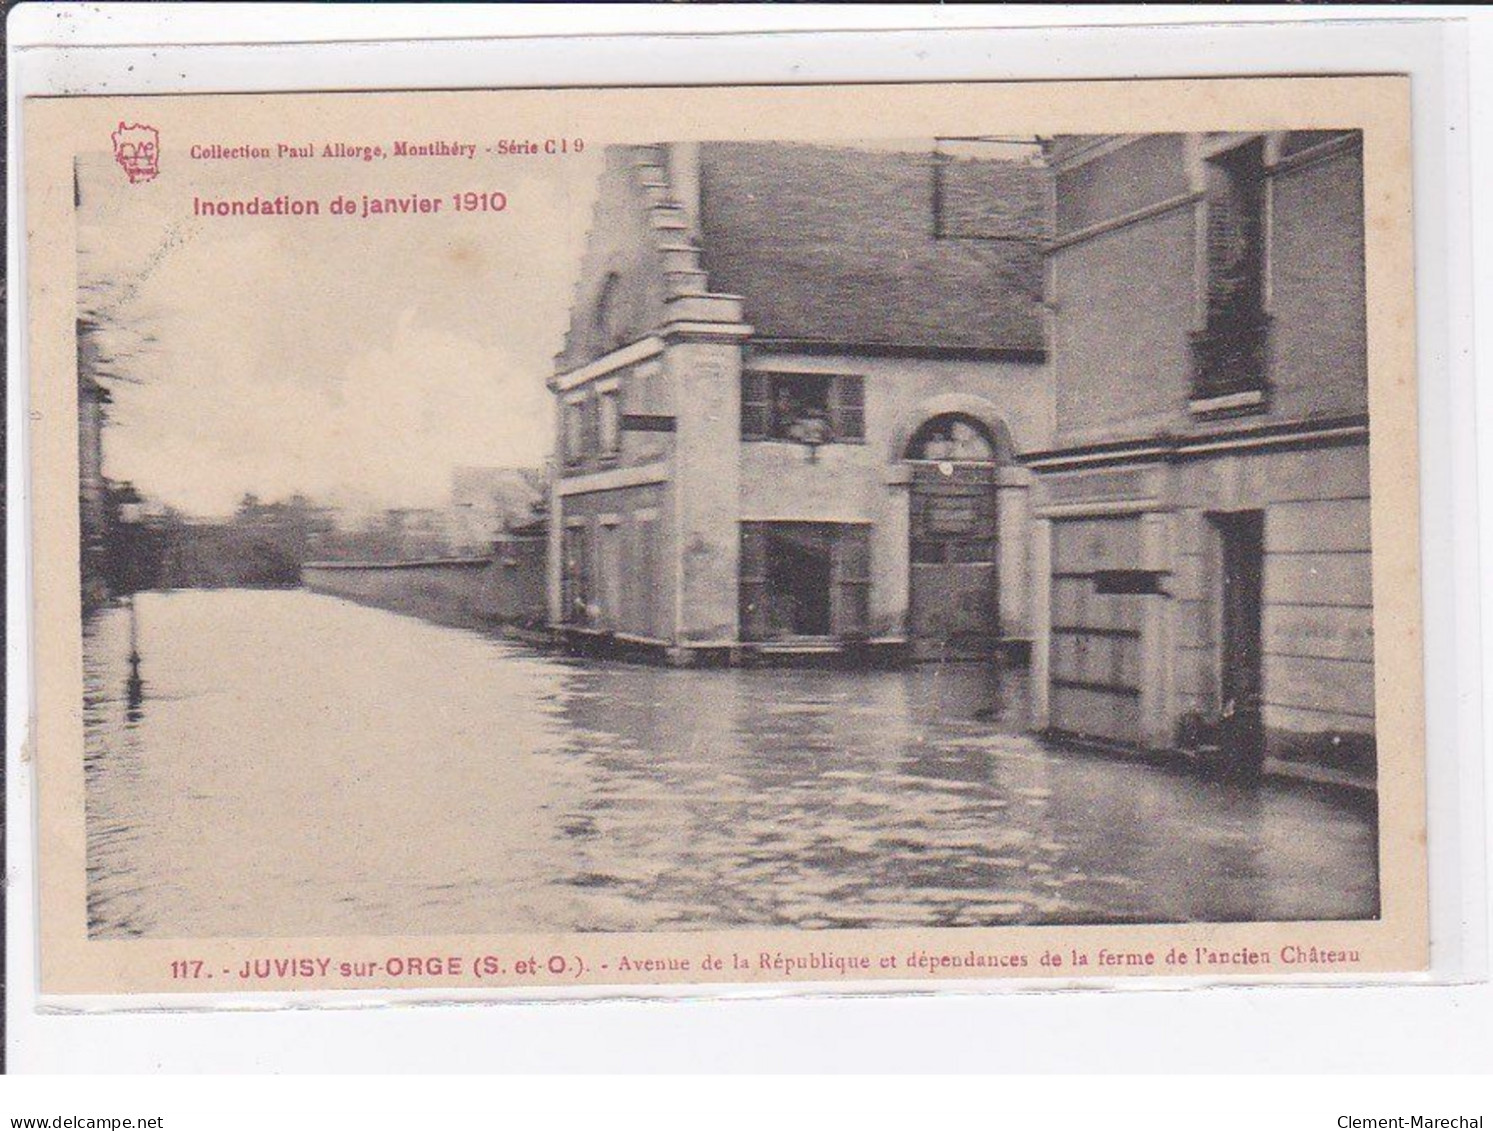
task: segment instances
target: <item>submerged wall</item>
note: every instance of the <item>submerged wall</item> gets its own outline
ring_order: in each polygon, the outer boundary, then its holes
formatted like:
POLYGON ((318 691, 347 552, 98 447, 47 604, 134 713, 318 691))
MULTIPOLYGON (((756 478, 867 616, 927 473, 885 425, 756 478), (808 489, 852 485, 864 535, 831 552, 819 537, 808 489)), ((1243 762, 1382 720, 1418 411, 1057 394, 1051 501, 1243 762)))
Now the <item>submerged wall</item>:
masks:
POLYGON ((307 589, 445 623, 474 627, 500 625, 541 626, 545 619, 545 539, 540 537, 501 542, 493 557, 430 560, 392 563, 341 562, 315 562, 304 565, 301 576, 307 589))

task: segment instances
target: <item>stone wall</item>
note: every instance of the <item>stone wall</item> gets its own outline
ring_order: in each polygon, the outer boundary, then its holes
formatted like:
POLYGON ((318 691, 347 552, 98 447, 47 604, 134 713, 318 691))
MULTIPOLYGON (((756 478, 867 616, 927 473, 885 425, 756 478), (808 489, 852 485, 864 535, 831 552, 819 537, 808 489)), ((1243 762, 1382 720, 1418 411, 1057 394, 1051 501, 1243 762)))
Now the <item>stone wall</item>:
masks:
POLYGON ((545 620, 545 539, 525 538, 502 542, 492 557, 390 563, 308 562, 302 570, 303 585, 308 589, 447 624, 479 628, 506 625, 538 628, 545 620))

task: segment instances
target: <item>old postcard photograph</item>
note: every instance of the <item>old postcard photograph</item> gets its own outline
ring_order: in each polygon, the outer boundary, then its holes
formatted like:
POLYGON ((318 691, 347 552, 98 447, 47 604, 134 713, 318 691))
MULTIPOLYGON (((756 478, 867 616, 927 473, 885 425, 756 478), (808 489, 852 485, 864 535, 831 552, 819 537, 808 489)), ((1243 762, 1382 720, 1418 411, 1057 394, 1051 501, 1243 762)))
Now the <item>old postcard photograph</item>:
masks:
POLYGON ((734 984, 847 986, 1108 979, 1409 975, 1428 966, 1409 125, 1405 79, 1347 78, 45 98, 25 104, 42 992, 56 995, 399 989, 452 992, 734 984))

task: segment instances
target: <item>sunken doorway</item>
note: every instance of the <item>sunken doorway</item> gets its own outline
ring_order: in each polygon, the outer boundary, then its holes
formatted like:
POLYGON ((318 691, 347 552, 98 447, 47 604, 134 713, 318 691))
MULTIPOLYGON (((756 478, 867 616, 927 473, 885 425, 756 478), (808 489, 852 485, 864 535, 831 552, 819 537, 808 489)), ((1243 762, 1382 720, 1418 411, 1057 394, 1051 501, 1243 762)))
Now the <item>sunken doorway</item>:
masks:
POLYGON ((911 466, 910 505, 909 630, 914 657, 924 660, 982 659, 996 652, 1000 639, 998 599, 997 480, 1001 452, 989 428, 977 418, 960 412, 935 416, 919 427, 908 443, 906 458, 911 466))
POLYGON ((861 524, 791 522, 745 522, 741 524, 740 623, 744 642, 795 642, 856 639, 865 636, 868 617, 869 573, 869 527, 861 524))

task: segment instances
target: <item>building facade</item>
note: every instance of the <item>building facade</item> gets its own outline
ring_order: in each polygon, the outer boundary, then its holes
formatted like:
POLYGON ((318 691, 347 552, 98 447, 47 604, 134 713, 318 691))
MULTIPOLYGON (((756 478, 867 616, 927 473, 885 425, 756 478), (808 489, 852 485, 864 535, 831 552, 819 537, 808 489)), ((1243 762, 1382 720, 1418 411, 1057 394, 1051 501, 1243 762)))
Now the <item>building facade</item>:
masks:
POLYGON ((1306 131, 1288 133, 1061 137, 1050 141, 1055 229, 1047 260, 1055 434, 1050 449, 1032 454, 1035 576, 1034 723, 1041 729, 1127 747, 1190 750, 1247 773, 1274 767, 1360 782, 1373 781, 1374 696, 1361 142, 1356 132, 1306 131))
POLYGON ((549 383, 557 409, 558 450, 550 510, 550 621, 561 634, 663 648, 676 660, 875 650, 931 656, 976 655, 1031 640, 1028 479, 1019 457, 1051 446, 1053 403, 1043 369, 1042 252, 1050 207, 1045 169, 1027 160, 939 153, 931 143, 921 153, 773 144, 681 144, 610 149, 566 343, 549 383))

